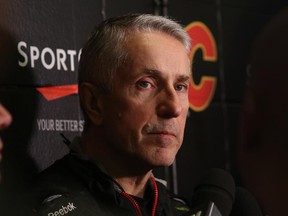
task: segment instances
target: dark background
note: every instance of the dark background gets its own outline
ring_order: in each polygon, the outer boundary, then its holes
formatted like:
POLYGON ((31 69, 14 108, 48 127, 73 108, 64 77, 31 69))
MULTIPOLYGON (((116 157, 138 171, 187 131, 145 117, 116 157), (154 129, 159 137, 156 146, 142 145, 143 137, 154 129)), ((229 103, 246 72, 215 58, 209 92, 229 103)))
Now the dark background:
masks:
MULTIPOLYGON (((83 120, 76 93, 72 92, 63 97, 48 101, 36 89, 40 87, 47 87, 73 85, 77 83, 77 57, 82 46, 92 28, 104 19, 113 16, 133 12, 150 13, 169 16, 179 21, 184 27, 194 22, 198 21, 206 25, 215 40, 217 56, 215 61, 207 61, 203 59, 203 53, 200 49, 196 51, 193 60, 193 79, 195 83, 199 84, 203 76, 210 76, 217 80, 215 91, 207 107, 200 110, 190 109, 185 132, 185 139, 182 147, 173 166, 155 170, 155 175, 166 180, 170 189, 179 195, 190 199, 194 188, 201 175, 208 169, 212 167, 224 168, 232 173, 237 184, 241 185, 241 177, 238 171, 236 146, 238 142, 239 115, 244 88, 246 83, 248 60, 251 47, 258 33, 273 16, 282 8, 287 5, 287 1, 281 0, 191 0, 123 0, 119 1, 113 0, 31 0, 27 1, 13 0, 0 0, 0 100, 10 111, 14 118, 12 126, 2 134, 5 144, 4 155, 2 165, 2 193, 17 190, 24 186, 39 172, 67 153, 67 147, 62 141, 61 133, 70 140, 81 133, 83 120), (75 130, 64 126, 57 128, 55 124, 63 120, 71 120, 78 125, 75 130), (57 52, 60 57, 66 55, 65 63, 66 69, 61 64, 57 69, 57 52), (55 127, 39 127, 40 122, 53 122, 55 127), (39 56, 32 64, 31 57, 39 52, 39 56), (52 66, 49 70, 43 65, 43 61, 52 66), (18 63, 26 61, 27 65, 22 66, 18 63), (53 66, 53 54, 56 59, 53 66), (76 54, 69 55, 69 50, 76 54)), ((12 197, 7 196, 3 202, 7 202, 12 197)))

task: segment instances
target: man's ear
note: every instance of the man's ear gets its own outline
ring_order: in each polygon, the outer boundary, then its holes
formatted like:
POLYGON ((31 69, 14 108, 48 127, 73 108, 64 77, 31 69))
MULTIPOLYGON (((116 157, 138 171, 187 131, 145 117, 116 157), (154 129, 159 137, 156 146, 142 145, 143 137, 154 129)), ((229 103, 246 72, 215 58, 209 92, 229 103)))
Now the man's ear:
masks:
POLYGON ((79 87, 79 95, 82 108, 85 113, 93 125, 101 125, 103 120, 103 116, 102 110, 103 112, 102 105, 102 100, 101 100, 103 95, 99 91, 94 85, 90 83, 84 82, 79 87))

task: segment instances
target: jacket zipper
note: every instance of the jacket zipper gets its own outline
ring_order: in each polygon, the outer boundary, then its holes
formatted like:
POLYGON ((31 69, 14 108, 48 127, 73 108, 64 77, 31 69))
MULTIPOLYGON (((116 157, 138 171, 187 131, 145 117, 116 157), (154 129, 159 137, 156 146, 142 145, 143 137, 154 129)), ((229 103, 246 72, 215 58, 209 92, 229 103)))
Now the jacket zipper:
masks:
POLYGON ((159 192, 158 194, 158 188, 155 180, 152 176, 151 179, 153 185, 154 193, 154 200, 152 210, 152 216, 155 216, 156 212, 156 210, 158 202, 158 196, 159 192))
MULTIPOLYGON (((155 216, 156 212, 156 210, 158 202, 158 188, 155 180, 152 176, 151 179, 154 191, 154 200, 152 210, 152 214, 150 215, 155 216)), ((127 198, 132 204, 136 211, 138 216, 142 216, 142 213, 140 208, 136 200, 130 195, 123 191, 120 191, 120 194, 127 198)))
POLYGON ((132 204, 136 210, 138 216, 142 216, 142 214, 139 206, 135 199, 131 196, 123 191, 121 191, 120 194, 127 198, 132 204))

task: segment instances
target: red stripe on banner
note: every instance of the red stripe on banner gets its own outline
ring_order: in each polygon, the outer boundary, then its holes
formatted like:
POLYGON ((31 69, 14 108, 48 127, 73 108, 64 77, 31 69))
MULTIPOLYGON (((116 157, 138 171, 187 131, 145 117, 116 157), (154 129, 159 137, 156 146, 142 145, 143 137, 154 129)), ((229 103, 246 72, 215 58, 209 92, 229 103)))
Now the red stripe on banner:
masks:
POLYGON ((36 88, 44 97, 47 101, 55 100, 60 98, 68 96, 73 94, 77 94, 78 92, 78 86, 77 84, 73 84, 74 85, 51 86, 47 87, 42 87, 36 88))

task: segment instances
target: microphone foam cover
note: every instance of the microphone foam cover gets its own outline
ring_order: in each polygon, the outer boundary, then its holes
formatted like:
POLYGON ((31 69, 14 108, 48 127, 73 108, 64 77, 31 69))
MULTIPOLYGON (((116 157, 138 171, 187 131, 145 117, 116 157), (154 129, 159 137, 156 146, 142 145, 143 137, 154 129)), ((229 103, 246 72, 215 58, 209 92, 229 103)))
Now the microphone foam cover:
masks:
POLYGON ((212 201, 217 207, 223 216, 229 216, 231 211, 234 200, 235 192, 235 183, 233 178, 230 173, 222 169, 214 168, 208 171, 200 180, 199 183, 194 190, 194 193, 192 199, 192 206, 195 206, 212 201))
POLYGON ((241 187, 237 187, 236 189, 236 193, 234 203, 231 214, 231 216, 263 216, 261 209, 255 197, 246 189, 241 187))

